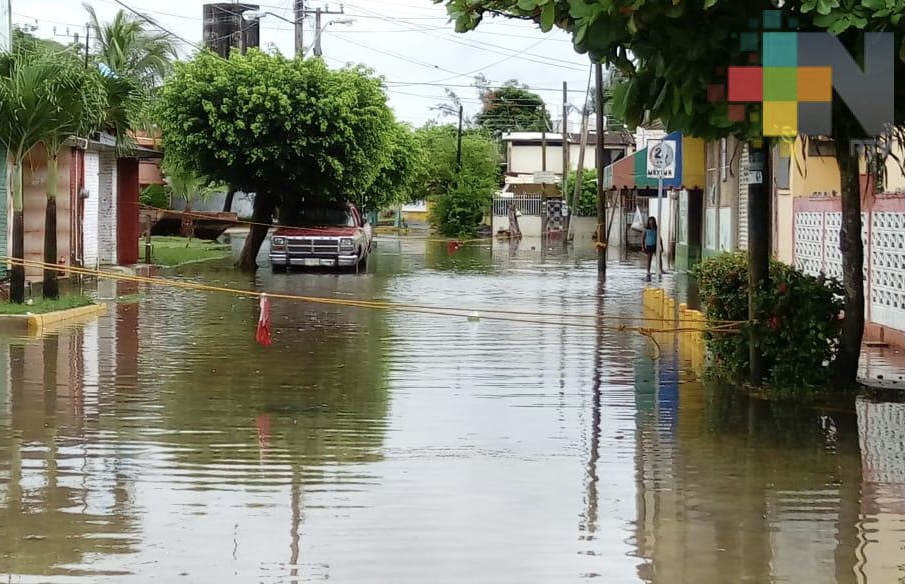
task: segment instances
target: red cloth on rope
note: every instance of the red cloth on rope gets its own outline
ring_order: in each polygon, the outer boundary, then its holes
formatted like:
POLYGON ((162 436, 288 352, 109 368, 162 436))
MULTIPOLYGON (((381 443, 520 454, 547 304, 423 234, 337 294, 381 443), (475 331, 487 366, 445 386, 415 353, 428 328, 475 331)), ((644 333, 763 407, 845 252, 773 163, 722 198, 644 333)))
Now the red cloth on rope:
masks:
POLYGON ((270 325, 270 299, 264 294, 260 294, 260 314, 257 326, 256 335, 256 339, 259 344, 266 347, 272 344, 270 325))

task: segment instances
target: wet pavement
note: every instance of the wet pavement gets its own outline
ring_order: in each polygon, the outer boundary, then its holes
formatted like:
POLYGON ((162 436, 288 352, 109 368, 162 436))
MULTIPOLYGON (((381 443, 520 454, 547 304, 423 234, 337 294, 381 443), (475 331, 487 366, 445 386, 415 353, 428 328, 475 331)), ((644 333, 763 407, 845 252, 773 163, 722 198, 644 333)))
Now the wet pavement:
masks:
MULTIPOLYGON (((668 337, 656 362, 646 339, 634 333, 573 326, 467 318, 273 300, 274 345, 264 349, 253 342, 258 303, 252 298, 122 283, 101 293, 126 297, 99 320, 34 339, 0 339, 0 539, 0 582, 422 582, 555 583, 590 581, 625 583, 845 582, 900 583, 905 579, 905 404, 859 400, 856 413, 826 413, 756 402, 702 386, 668 337)), ((254 282, 212 263, 185 267, 177 277, 225 286, 294 294, 447 306, 483 311, 518 310, 538 315, 600 312, 617 318, 639 315, 643 274, 636 259, 613 258, 608 280, 599 290, 590 245, 569 253, 537 243, 469 245, 453 253, 445 243, 382 237, 368 274, 259 274, 254 282)))

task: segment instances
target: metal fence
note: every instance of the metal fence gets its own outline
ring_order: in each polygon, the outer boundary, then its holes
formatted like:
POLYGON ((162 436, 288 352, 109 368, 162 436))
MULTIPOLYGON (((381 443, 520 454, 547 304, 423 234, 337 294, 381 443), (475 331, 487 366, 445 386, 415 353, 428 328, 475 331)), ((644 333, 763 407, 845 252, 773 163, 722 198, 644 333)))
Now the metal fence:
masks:
POLYGON ((510 204, 514 204, 516 208, 522 215, 529 216, 542 216, 544 203, 542 198, 538 197, 525 198, 521 197, 518 198, 495 198, 493 201, 493 215, 498 216, 508 216, 510 204))

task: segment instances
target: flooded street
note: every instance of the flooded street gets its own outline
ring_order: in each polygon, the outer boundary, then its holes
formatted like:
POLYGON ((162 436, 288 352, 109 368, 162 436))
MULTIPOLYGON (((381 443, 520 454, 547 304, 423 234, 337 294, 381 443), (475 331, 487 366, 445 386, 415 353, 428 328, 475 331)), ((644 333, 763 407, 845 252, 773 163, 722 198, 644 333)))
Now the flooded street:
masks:
MULTIPOLYGON (((860 401, 855 413, 824 413, 754 402, 701 385, 671 339, 662 339, 658 361, 647 338, 633 332, 499 320, 273 300, 274 344, 266 349, 255 344, 256 298, 120 283, 114 294, 124 297, 97 320, 33 339, 0 339, 0 582, 165 582, 536 583, 598 581, 610 583, 905 583, 905 404, 860 401)), ((637 317, 645 284, 639 259, 613 260, 608 280, 599 291, 592 248, 569 252, 483 243, 452 252, 444 242, 382 238, 367 274, 276 274, 263 266, 255 282, 210 263, 183 268, 172 276, 220 286, 290 294, 462 308, 478 311, 507 310, 546 315, 603 313, 609 317, 637 317)))

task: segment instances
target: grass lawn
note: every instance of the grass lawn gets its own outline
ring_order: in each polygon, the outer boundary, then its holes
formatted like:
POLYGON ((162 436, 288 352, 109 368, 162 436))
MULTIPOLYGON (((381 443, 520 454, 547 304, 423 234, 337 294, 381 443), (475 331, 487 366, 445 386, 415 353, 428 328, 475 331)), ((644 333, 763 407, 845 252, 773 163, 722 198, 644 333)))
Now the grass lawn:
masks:
MULTIPOLYGON (((161 266, 175 266, 185 263, 224 258, 229 256, 231 252, 230 246, 211 241, 197 239, 193 238, 190 242, 187 238, 177 237, 166 237, 161 236, 152 238, 152 263, 161 266)), ((144 239, 139 241, 139 260, 144 261, 144 239)))
POLYGON ((42 298, 34 299, 33 305, 4 302, 0 302, 0 315, 23 315, 28 313, 35 314, 41 314, 86 306, 93 304, 93 300, 88 297, 81 295, 65 295, 56 300, 46 300, 42 298))

